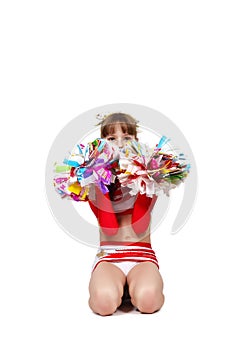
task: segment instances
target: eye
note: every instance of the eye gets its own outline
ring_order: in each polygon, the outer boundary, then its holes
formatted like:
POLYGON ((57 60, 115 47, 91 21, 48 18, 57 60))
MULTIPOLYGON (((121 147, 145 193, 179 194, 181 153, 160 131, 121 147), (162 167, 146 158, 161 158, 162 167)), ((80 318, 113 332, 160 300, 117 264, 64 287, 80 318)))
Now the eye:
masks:
POLYGON ((110 141, 114 141, 116 139, 113 137, 108 137, 107 140, 110 141))
POLYGON ((127 141, 132 140, 132 137, 130 136, 126 136, 125 139, 127 141))

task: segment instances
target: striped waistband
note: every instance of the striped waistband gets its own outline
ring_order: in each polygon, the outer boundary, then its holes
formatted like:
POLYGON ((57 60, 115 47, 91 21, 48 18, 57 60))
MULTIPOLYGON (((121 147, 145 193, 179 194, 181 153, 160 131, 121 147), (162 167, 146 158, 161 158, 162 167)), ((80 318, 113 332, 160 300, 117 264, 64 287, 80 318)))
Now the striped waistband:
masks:
POLYGON ((157 258, 154 251, 151 247, 151 243, 138 242, 134 243, 128 245, 124 245, 124 241, 123 244, 114 246, 109 244, 106 245, 102 244, 97 253, 96 258, 96 265, 102 261, 111 262, 120 262, 124 261, 141 262, 145 262, 147 261, 155 263, 159 267, 157 258))
POLYGON ((144 247, 152 249, 151 244, 152 243, 145 242, 141 242, 121 241, 101 241, 100 243, 100 247, 107 246, 115 246, 119 247, 122 246, 144 247))

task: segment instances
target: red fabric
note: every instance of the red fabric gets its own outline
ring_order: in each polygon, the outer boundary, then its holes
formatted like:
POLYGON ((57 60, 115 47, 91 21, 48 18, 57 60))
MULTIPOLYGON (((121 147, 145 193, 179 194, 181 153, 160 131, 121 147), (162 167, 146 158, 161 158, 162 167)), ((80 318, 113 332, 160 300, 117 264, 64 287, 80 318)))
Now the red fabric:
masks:
POLYGON ((101 241, 100 244, 101 248, 103 246, 109 245, 110 247, 111 245, 118 246, 130 246, 135 247, 133 246, 140 247, 144 248, 143 247, 152 249, 151 244, 152 243, 146 242, 141 242, 123 241, 101 241))
POLYGON ((97 207, 89 200, 88 202, 90 207, 97 219, 98 221, 99 212, 97 207))
POLYGON ((150 223, 151 217, 151 212, 158 197, 154 195, 152 198, 148 197, 144 194, 143 195, 139 193, 135 202, 132 217, 132 225, 133 229, 136 234, 140 234, 144 233, 147 229, 150 223))
POLYGON ((136 262, 142 263, 140 262, 151 262, 155 264, 159 268, 158 260, 157 259, 155 253, 152 249, 137 248, 131 247, 131 249, 127 248, 123 248, 125 249, 118 248, 113 251, 109 253, 109 249, 104 249, 104 256, 99 257, 96 262, 94 268, 95 269, 99 263, 104 262, 108 262, 112 263, 117 262, 123 262, 127 261, 136 262))
MULTIPOLYGON (((119 227, 116 215, 113 208, 112 203, 110 199, 109 193, 103 194, 96 186, 96 200, 98 204, 98 208, 93 203, 89 201, 89 204, 98 221, 103 233, 108 236, 116 235, 119 227)), ((123 213, 119 213, 119 215, 124 214, 132 214, 132 227, 134 231, 137 235, 144 233, 147 229, 150 223, 151 217, 151 212, 158 197, 154 195, 152 198, 148 197, 144 194, 138 194, 133 209, 128 210, 123 213)))
POLYGON ((89 201, 89 204, 98 221, 103 233, 108 236, 112 236, 116 234, 118 230, 119 227, 116 216, 113 209, 111 201, 109 195, 109 193, 103 194, 97 187, 96 190, 96 199, 98 204, 97 208, 93 203, 89 201))

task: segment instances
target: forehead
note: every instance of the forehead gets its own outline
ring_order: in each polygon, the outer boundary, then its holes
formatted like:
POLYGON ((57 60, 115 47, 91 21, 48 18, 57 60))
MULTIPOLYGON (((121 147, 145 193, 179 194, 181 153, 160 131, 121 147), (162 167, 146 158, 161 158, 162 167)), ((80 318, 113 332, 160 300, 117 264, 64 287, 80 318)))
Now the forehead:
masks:
POLYGON ((130 125, 127 124, 122 122, 117 122, 115 123, 107 124, 104 129, 103 132, 105 135, 105 136, 109 135, 113 135, 117 133, 128 134, 129 134, 133 135, 134 133, 130 125))
POLYGON ((119 124, 121 123, 118 123, 114 124, 110 124, 110 126, 108 126, 108 130, 107 130, 109 134, 127 134, 128 132, 127 126, 125 124, 123 125, 119 124))

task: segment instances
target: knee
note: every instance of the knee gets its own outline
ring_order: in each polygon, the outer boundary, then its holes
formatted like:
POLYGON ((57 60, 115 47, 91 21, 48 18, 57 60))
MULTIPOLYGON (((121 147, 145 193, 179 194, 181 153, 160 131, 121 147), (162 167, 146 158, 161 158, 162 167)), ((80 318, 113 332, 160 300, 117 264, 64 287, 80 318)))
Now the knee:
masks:
POLYGON ((145 313, 153 313, 157 311, 163 306, 164 302, 164 296, 162 292, 162 290, 158 290, 157 288, 149 287, 151 286, 147 286, 142 288, 138 291, 134 291, 134 295, 132 297, 132 302, 134 301, 135 306, 137 307, 140 312, 145 313))
POLYGON ((115 312, 117 308, 121 303, 121 296, 109 290, 104 289, 102 290, 97 291, 91 295, 90 294, 89 305, 93 312, 94 312, 103 316, 106 316, 111 315, 115 312))

